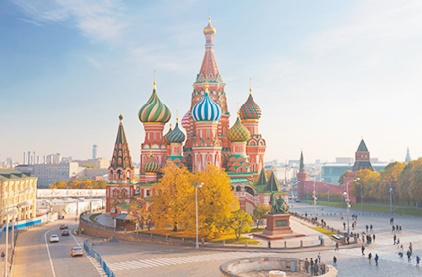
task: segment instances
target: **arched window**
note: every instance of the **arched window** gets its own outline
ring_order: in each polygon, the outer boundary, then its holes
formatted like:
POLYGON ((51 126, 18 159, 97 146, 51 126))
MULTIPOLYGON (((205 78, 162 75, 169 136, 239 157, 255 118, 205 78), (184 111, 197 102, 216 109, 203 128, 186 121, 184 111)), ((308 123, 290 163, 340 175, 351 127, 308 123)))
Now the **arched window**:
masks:
POLYGON ((253 196, 255 194, 253 189, 251 187, 247 186, 245 187, 245 191, 253 196))
POLYGON ((236 187, 236 192, 240 192, 241 191, 241 187, 239 186, 236 187))

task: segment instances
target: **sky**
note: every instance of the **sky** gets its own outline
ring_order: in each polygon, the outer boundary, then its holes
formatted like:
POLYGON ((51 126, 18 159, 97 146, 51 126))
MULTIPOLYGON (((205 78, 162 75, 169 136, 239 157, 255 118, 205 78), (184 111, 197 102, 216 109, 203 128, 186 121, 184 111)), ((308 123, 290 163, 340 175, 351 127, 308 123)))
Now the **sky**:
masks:
POLYGON ((155 69, 158 96, 172 111, 171 123, 175 123, 176 114, 181 118, 190 107, 192 87, 200 68, 205 49, 203 30, 210 15, 217 31, 214 41, 215 56, 225 87, 230 114, 230 125, 234 124, 237 108, 247 100, 251 77, 254 100, 263 110, 258 129, 267 143, 265 161, 299 159, 302 149, 307 163, 319 160, 331 162, 337 157, 353 157, 362 137, 371 153, 382 161, 404 161, 408 146, 412 159, 422 156, 422 130, 418 123, 421 117, 422 59, 422 1, 375 0, 371 1, 275 1, 220 1, 190 0, 168 1, 70 0, 0 0, 0 114, 2 131, 0 137, 0 162, 10 156, 17 162, 23 162, 23 152, 34 151, 40 156, 57 153, 77 159, 92 158, 92 145, 98 145, 97 156, 111 158, 121 113, 133 161, 139 163, 140 147, 145 135, 137 113, 151 96, 155 69))

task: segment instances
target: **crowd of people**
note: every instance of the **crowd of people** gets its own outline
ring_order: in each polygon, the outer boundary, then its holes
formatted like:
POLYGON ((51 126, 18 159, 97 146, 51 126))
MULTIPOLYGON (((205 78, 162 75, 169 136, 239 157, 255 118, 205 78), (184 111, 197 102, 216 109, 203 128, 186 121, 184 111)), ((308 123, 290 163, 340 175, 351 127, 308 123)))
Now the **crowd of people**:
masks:
POLYGON ((306 273, 310 274, 312 276, 318 276, 322 275, 326 273, 326 266, 324 262, 322 261, 321 260, 321 254, 319 253, 315 259, 312 258, 311 257, 309 261, 307 257, 305 260, 305 262, 304 264, 306 273))

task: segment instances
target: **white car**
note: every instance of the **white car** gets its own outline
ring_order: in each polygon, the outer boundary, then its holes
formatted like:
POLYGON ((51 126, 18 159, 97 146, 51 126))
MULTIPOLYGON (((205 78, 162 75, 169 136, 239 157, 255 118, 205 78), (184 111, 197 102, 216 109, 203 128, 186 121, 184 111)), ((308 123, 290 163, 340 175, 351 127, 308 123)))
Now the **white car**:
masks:
POLYGON ((51 244, 52 243, 55 242, 59 242, 59 238, 57 234, 52 234, 54 235, 51 235, 49 240, 51 244))
POLYGON ((83 256, 83 251, 82 247, 72 247, 71 251, 71 255, 72 257, 79 256, 83 256))

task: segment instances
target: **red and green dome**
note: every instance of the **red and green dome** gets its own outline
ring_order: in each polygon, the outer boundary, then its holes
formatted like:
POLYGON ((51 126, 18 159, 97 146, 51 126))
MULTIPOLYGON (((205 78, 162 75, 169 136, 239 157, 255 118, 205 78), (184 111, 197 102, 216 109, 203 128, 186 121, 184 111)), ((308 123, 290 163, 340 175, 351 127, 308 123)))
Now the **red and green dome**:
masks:
POLYGON ((229 130, 227 133, 227 135, 228 139, 232 142, 241 142, 248 141, 250 138, 250 133, 248 129, 242 124, 240 118, 238 117, 235 123, 229 130))
POLYGON ((260 119, 261 115, 261 110, 259 106, 254 102, 252 95, 252 89, 250 89, 250 94, 246 102, 241 106, 240 111, 240 117, 242 120, 255 119, 257 120, 260 119))
POLYGON ((143 168, 144 172, 149 173, 155 173, 159 172, 160 168, 159 164, 156 162, 154 160, 151 153, 149 160, 143 165, 143 168))
POLYGON ((138 116, 141 122, 155 122, 166 123, 170 120, 171 116, 171 114, 169 108, 161 102, 157 95, 155 81, 154 83, 154 87, 153 92, 150 98, 146 104, 142 106, 140 110, 139 111, 138 116))

